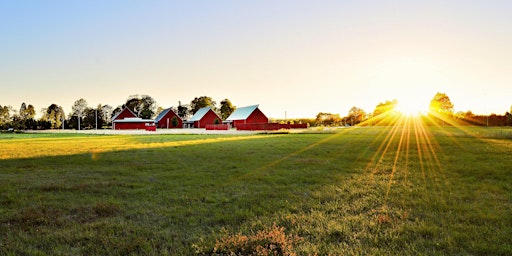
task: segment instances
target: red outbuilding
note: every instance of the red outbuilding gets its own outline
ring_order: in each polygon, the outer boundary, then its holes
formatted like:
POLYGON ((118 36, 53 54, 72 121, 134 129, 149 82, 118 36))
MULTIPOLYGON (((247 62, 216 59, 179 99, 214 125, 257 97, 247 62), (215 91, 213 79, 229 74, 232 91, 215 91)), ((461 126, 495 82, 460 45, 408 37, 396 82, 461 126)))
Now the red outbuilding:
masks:
POLYGON ((128 108, 124 108, 121 112, 115 115, 112 119, 112 129, 117 130, 137 129, 148 130, 154 130, 154 120, 138 118, 135 113, 134 113, 128 108))
POLYGON ((218 124, 222 124, 222 119, 210 108, 212 107, 206 107, 198 110, 186 123, 192 128, 206 128, 206 125, 218 124))
POLYGON ((235 110, 225 121, 230 124, 235 128, 240 124, 252 124, 257 125, 268 124, 268 119, 263 112, 259 109, 259 105, 253 105, 251 106, 243 107, 235 109, 235 110))
POLYGON ((172 108, 168 108, 168 109, 163 110, 157 117, 154 122, 157 128, 183 128, 183 121, 175 112, 172 108))

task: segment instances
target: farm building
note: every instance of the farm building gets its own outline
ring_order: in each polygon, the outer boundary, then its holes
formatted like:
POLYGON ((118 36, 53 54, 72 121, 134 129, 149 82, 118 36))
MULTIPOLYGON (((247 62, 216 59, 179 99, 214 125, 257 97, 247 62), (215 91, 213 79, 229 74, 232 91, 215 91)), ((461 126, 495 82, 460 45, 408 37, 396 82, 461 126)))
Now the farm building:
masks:
POLYGON ((183 121, 175 112, 172 108, 168 108, 168 109, 163 110, 157 117, 154 122, 157 128, 183 128, 183 121))
POLYGON ((213 111, 211 107, 200 108, 187 122, 185 122, 189 128, 206 128, 206 125, 218 124, 222 123, 222 121, 220 117, 213 111))
POLYGON ((148 128, 153 127, 154 127, 154 120, 138 118, 135 113, 134 113, 128 108, 124 108, 121 112, 115 115, 112 119, 112 129, 116 130, 139 129, 144 129, 148 130, 148 128))
POLYGON ((136 117, 127 117, 127 118, 115 120, 113 122, 113 129, 116 130, 138 129, 152 130, 154 130, 155 124, 154 125, 154 120, 148 119, 144 119, 136 117))
POLYGON ((126 107, 122 109, 121 112, 120 112, 112 117, 112 121, 119 120, 126 118, 133 118, 138 116, 130 110, 130 109, 126 107))
POLYGON ((235 128, 240 124, 268 124, 268 119, 263 112, 259 109, 259 105, 251 105, 253 106, 248 106, 235 109, 235 110, 225 121, 230 124, 235 128))

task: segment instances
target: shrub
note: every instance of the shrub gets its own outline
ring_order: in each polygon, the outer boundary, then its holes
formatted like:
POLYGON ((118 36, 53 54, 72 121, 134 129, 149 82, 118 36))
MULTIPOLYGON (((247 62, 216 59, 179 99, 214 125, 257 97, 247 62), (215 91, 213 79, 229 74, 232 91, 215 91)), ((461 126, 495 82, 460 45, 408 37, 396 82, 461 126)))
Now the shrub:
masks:
POLYGON ((179 122, 176 116, 173 116, 173 118, 171 120, 172 127, 176 128, 178 126, 179 122))
POLYGON ((273 223, 272 227, 259 231, 255 234, 247 236, 240 233, 235 235, 227 235, 216 241, 215 246, 213 250, 213 254, 230 255, 296 255, 294 251, 293 245, 303 239, 293 235, 285 235, 284 228, 280 227, 273 223))

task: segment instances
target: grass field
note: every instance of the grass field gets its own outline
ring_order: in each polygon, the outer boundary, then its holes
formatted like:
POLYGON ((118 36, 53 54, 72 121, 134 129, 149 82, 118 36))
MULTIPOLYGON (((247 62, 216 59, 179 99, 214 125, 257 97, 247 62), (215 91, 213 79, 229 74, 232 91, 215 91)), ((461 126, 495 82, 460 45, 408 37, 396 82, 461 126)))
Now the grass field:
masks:
POLYGON ((0 255, 171 255, 248 253, 253 249, 263 252, 271 249, 282 254, 313 255, 359 255, 363 254, 384 255, 512 255, 512 129, 422 127, 411 124, 400 127, 352 128, 329 134, 199 135, 121 136, 33 134, 0 134, 0 255))

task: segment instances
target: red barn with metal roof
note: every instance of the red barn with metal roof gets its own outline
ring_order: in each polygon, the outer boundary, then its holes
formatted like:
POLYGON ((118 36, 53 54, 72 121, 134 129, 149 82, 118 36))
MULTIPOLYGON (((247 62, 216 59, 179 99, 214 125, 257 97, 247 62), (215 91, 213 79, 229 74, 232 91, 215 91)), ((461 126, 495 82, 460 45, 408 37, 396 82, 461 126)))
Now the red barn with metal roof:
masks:
POLYGON ((151 126, 154 126, 154 120, 138 118, 135 113, 134 113, 128 108, 124 108, 121 112, 115 115, 112 119, 112 129, 117 130, 140 129, 146 129, 151 126))
POLYGON ((268 124, 268 119, 264 113, 259 109, 259 105, 253 105, 251 106, 243 107, 235 109, 235 110, 226 120, 226 122, 230 123, 235 129, 238 124, 268 124))
POLYGON ((172 108, 169 108, 164 110, 159 114, 155 120, 155 125, 159 128, 183 128, 183 121, 175 112, 172 108))
POLYGON ((186 122, 194 128, 206 128, 206 125, 218 124, 222 124, 222 119, 213 111, 211 107, 207 107, 199 109, 187 122, 186 122))

